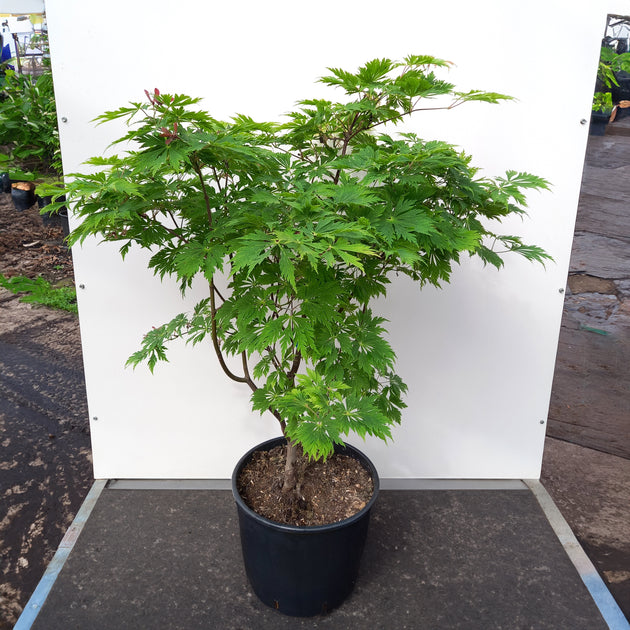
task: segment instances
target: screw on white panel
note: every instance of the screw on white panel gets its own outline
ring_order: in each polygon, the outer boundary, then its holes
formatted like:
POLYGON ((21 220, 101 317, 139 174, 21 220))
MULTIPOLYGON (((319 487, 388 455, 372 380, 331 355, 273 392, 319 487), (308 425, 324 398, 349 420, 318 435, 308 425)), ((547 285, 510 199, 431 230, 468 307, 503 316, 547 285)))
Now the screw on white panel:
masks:
POLYGON ((564 288, 560 288, 559 291, 560 294, 563 294, 565 290, 564 288))
POLYGON ((67 123, 68 120, 67 117, 61 117, 61 122, 66 123, 67 123))
POLYGON ((541 425, 545 424, 545 420, 540 420, 540 423, 541 425))
POLYGON ((83 284, 79 284, 79 288, 81 289, 85 289, 85 285, 83 284))
POLYGON ((98 422, 98 417, 95 416, 91 419, 96 422, 97 420, 98 422))
POLYGON ((584 118, 580 120, 580 124, 582 125, 586 125, 588 121, 584 118))

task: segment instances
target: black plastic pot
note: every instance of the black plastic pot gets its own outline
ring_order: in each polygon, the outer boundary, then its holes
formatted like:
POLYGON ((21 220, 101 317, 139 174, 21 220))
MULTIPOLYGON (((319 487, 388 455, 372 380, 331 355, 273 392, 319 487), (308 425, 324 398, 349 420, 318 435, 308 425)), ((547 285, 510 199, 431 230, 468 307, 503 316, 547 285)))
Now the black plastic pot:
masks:
POLYGON ((243 456, 236 466, 232 478, 232 489, 238 511, 242 550, 246 573, 253 590, 263 603, 287 615, 307 617, 327 613, 342 603, 352 591, 356 582, 368 528, 370 512, 379 491, 379 479, 375 467, 365 455, 350 445, 337 448, 336 452, 349 455, 358 460, 371 474, 374 485, 374 494, 363 510, 348 519, 328 525, 305 527, 280 524, 260 516, 244 503, 237 490, 237 480, 242 469, 255 451, 268 450, 285 442, 284 438, 277 438, 258 445, 243 456))
MULTIPOLYGON (((67 208, 64 206, 53 213, 47 212, 41 212, 42 219, 44 226, 57 227, 62 227, 64 237, 68 236, 69 232, 68 215, 67 208)), ((40 211, 42 210, 52 202, 52 196, 37 196, 37 201, 40 211)), ((65 197, 61 197, 60 200, 65 202, 65 197)))
POLYGON ((20 188, 16 187, 16 183, 13 183, 11 189, 11 195, 14 205, 17 210, 22 211, 29 209, 35 204, 36 198, 34 191, 34 187, 30 186, 26 188, 20 188))
POLYGON ((0 175, 0 191, 3 193, 11 193, 11 182, 10 178, 9 173, 3 171, 0 175))
POLYGON ((624 72, 620 72, 615 76, 619 85, 617 86, 613 85, 610 89, 613 102, 617 103, 623 100, 630 100, 630 75, 624 72))
MULTIPOLYGON (((44 226, 50 227, 54 227, 61 226, 61 222, 57 214, 48 212, 40 212, 44 226)), ((42 197, 38 195, 37 198, 38 209, 42 210, 52 202, 51 196, 46 196, 42 197)))
POLYGON ((69 226, 68 215, 68 211, 66 207, 59 209, 58 214, 61 219, 61 223, 64 237, 64 239, 68 237, 70 232, 69 226))
POLYGON ((606 114, 601 112, 592 112, 589 130, 589 135, 601 136, 605 135, 606 129, 610 118, 610 114, 606 114))
POLYGON ((52 203, 52 197, 50 196, 41 196, 37 195, 37 203, 40 210, 49 205, 52 203))

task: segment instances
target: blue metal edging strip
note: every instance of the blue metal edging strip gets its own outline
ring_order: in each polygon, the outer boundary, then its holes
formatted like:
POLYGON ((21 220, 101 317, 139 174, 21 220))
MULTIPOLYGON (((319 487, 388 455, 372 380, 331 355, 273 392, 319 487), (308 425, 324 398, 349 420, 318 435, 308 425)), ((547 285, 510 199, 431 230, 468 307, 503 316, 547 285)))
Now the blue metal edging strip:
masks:
POLYGON ((96 480, 75 517, 71 525, 66 532, 53 558, 14 627, 14 630, 30 630, 57 578, 62 568, 96 503, 107 482, 106 480, 96 480))
POLYGON ((553 500, 544 487, 538 480, 524 480, 538 501, 549 522, 570 559, 576 568, 582 580, 599 609, 602 616, 611 630, 630 630, 630 624, 619 607, 594 566, 586 554, 553 500))

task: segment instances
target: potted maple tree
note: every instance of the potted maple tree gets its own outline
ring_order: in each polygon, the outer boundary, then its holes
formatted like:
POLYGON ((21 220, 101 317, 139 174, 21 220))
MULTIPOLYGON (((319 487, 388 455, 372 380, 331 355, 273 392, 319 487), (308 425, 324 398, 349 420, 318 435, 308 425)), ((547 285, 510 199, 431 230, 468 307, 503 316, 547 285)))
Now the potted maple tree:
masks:
POLYGON ((504 217, 525 212, 524 190, 547 188, 544 179, 516 171, 493 179, 481 176, 466 154, 445 142, 423 140, 413 133, 389 135, 394 126, 420 110, 451 109, 471 101, 497 103, 509 97, 482 91, 459 92, 435 73, 450 63, 430 56, 410 56, 399 62, 376 58, 354 72, 334 68, 320 81, 345 93, 343 101, 304 99, 283 123, 257 122, 242 114, 225 123, 196 108, 199 99, 146 91, 146 100, 101 115, 98 122, 126 119, 129 130, 118 142, 132 143, 118 156, 93 158, 88 162, 97 172, 74 175, 64 191, 82 222, 69 236, 72 244, 96 234, 106 241, 120 241, 123 256, 134 246, 150 249, 149 267, 156 275, 176 278, 184 294, 198 275, 206 278, 209 293, 190 310, 149 331, 128 364, 146 362, 151 370, 167 355, 168 342, 179 337, 195 345, 208 339, 226 376, 250 390, 252 409, 276 417, 282 437, 252 449, 236 467, 232 486, 239 511, 246 569, 254 590, 265 603, 291 615, 312 615, 335 607, 350 591, 356 577, 370 510, 379 485, 375 469, 362 454, 344 443, 349 434, 390 439, 392 426, 400 422, 406 386, 395 370, 395 353, 386 337, 385 320, 370 308, 373 298, 386 296, 391 275, 404 274, 422 285, 448 283, 453 265, 471 254, 500 269, 503 253, 514 252, 536 262, 549 258, 543 250, 492 230, 504 217), (333 488, 330 501, 319 501, 326 480, 350 479, 350 490, 333 488), (257 468, 272 472, 269 480, 257 485, 257 468), (264 506, 254 504, 257 495, 267 496, 264 506), (228 361, 228 356, 239 358, 238 370, 228 361), (328 515, 340 503, 340 513, 328 515), (329 475, 327 465, 339 466, 329 475))

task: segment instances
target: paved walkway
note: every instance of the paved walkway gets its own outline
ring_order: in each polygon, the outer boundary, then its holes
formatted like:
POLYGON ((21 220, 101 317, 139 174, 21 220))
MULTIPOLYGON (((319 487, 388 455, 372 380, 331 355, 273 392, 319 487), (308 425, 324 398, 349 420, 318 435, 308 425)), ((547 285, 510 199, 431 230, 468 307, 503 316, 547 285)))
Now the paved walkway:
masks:
POLYGON ((630 116, 608 126, 606 136, 589 136, 579 204, 549 415, 548 436, 543 463, 542 480, 592 559, 625 613, 630 619, 630 154, 630 116))
POLYGON ((559 439, 630 459, 630 121, 628 117, 608 126, 608 135, 589 137, 568 280, 549 418, 548 435, 559 439))
POLYGON ((0 287, 0 630, 10 630, 37 584, 92 484, 93 477, 87 407, 78 321, 72 314, 22 303, 12 294, 0 287))

